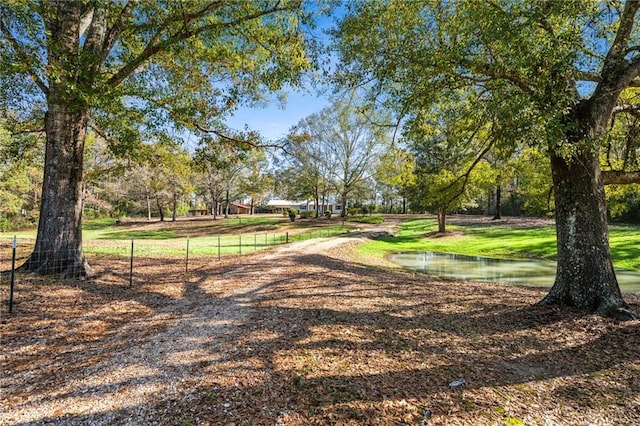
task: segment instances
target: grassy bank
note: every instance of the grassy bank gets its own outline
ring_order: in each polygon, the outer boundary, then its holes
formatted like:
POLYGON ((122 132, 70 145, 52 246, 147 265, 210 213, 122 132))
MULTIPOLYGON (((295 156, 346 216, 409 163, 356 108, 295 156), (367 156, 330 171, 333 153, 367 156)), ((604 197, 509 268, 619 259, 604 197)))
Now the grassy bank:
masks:
MULTIPOLYGON (((430 251, 509 259, 514 258, 532 258, 554 260, 556 255, 556 237, 555 228, 553 224, 519 228, 509 224, 503 225, 498 222, 494 224, 482 223, 458 225, 450 225, 448 229, 449 233, 443 236, 435 234, 437 223, 434 219, 412 219, 403 222, 395 236, 369 242, 358 248, 360 255, 382 257, 393 252, 410 251, 430 251)), ((619 268, 640 271, 640 226, 622 225, 611 225, 610 230, 610 244, 614 265, 619 268)))

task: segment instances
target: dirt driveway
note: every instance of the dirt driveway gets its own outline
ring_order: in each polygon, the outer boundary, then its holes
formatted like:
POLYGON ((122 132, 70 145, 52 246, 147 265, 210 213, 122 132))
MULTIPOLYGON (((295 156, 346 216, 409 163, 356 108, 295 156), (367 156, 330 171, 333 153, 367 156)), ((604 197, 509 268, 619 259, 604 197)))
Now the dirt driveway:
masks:
MULTIPOLYGON (((167 262, 147 266, 144 282, 131 288, 106 269, 98 280, 76 283, 52 283, 33 278, 19 290, 16 314, 2 317, 0 424, 114 425, 375 424, 542 424, 638 424, 640 414, 640 321, 621 323, 580 313, 532 306, 544 293, 538 289, 439 280, 368 263, 354 255, 355 246, 373 233, 390 230, 368 228, 339 238, 310 240, 251 255, 202 266, 185 274, 181 265, 167 262), (447 384, 463 378, 467 385, 453 390, 447 384)), ((639 297, 626 298, 639 310, 639 297)))

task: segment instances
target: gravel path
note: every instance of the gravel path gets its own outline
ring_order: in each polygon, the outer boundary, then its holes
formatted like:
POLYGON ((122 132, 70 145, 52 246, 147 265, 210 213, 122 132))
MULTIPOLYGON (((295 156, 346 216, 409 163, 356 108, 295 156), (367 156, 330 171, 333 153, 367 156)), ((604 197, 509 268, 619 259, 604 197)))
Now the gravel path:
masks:
MULTIPOLYGON (((184 265, 159 262, 148 266, 144 282, 131 288, 106 270, 99 280, 76 283, 52 283, 34 278, 18 292, 17 314, 0 320, 3 349, 0 353, 0 425, 102 425, 385 424, 538 424, 543 425, 637 424, 640 417, 640 322, 620 323, 574 311, 534 307, 544 290, 429 279, 418 274, 364 265, 353 253, 361 240, 394 231, 394 222, 381 227, 368 226, 344 236, 302 241, 265 252, 227 259, 184 274, 184 265), (447 382, 464 377, 468 385, 462 390, 447 389, 447 382)), ((629 296, 628 301, 638 310, 640 297, 629 296)))

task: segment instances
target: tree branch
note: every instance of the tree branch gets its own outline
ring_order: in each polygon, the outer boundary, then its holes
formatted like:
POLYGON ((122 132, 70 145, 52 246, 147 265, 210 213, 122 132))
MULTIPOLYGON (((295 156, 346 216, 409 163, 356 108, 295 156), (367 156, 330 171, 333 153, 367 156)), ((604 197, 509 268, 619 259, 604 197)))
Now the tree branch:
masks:
POLYGON ((15 38, 6 24, 4 19, 5 15, 4 12, 0 18, 0 30, 5 36, 10 43, 12 47, 15 51, 18 57, 25 65, 29 66, 28 73, 31 76, 35 83, 46 96, 48 93, 48 87, 42 79, 32 70, 30 66, 32 61, 32 55, 27 54, 16 38, 15 38))
POLYGON ((118 37, 124 29, 123 23, 125 18, 131 15, 135 2, 133 1, 128 1, 123 8, 120 13, 116 21, 107 32, 104 38, 103 44, 101 48, 101 54, 100 63, 102 64, 106 59, 109 53, 115 44, 118 37))
POLYGON ((45 128, 41 128, 37 129, 31 129, 16 131, 11 132, 12 137, 13 136, 16 136, 26 134, 42 133, 43 135, 45 132, 45 128))
MULTIPOLYGON (((276 6, 253 13, 231 21, 206 25, 190 30, 184 27, 174 34, 170 36, 165 40, 154 43, 161 36, 161 31, 157 32, 150 42, 138 56, 124 66, 108 80, 107 84, 114 87, 121 83, 141 65, 153 56, 163 51, 177 43, 207 31, 215 29, 232 28, 243 22, 250 21, 271 14, 283 11, 290 10, 290 8, 284 7, 280 7, 276 6)), ((211 7, 221 5, 216 2, 198 12, 186 16, 192 21, 200 17, 209 12, 211 7)))
POLYGON ((613 114, 626 113, 628 113, 635 116, 640 117, 640 104, 636 105, 624 104, 625 105, 620 105, 615 107, 613 110, 613 114))
POLYGON ((615 38, 607 54, 603 68, 604 69, 614 66, 625 56, 626 46, 630 38, 634 26, 635 16, 640 6, 640 2, 636 1, 627 1, 620 16, 618 30, 615 38))
POLYGON ((287 153, 284 144, 279 144, 275 143, 271 144, 260 143, 260 137, 256 135, 248 138, 240 138, 227 134, 217 129, 207 128, 195 122, 187 123, 202 133, 213 134, 220 138, 221 140, 235 144, 246 145, 256 149, 273 148, 281 149, 287 153))
MULTIPOLYGON (((587 81, 591 82, 600 83, 602 79, 599 73, 590 72, 582 71, 577 76, 577 81, 587 81)), ((640 87, 640 79, 634 79, 629 82, 628 87, 640 87)))
POLYGON ((619 184, 634 184, 632 183, 640 184, 640 171, 628 171, 607 170, 601 172, 604 185, 619 184))
MULTIPOLYGON (((448 203, 450 203, 457 198, 463 194, 465 190, 471 173, 475 167, 484 157, 493 146, 497 138, 492 138, 489 143, 481 152, 475 159, 466 172, 457 178, 452 182, 440 190, 443 192, 447 190, 457 183, 461 180, 463 180, 463 184, 460 190, 454 196, 450 197, 448 203)), ((470 144, 480 130, 484 126, 480 125, 467 140, 467 145, 470 144)))

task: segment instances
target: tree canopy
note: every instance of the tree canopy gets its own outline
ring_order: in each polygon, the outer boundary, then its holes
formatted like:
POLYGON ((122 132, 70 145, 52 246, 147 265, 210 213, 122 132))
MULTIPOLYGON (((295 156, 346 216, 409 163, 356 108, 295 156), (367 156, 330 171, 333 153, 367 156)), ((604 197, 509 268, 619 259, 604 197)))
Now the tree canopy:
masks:
MULTIPOLYGON (((506 144, 526 143, 545 153, 551 162, 558 236, 558 272, 555 284, 544 303, 561 303, 620 316, 632 316, 621 297, 610 259, 603 184, 615 181, 640 182, 640 176, 630 162, 600 166, 600 153, 607 144, 631 138, 611 138, 612 117, 620 113, 635 114, 638 98, 629 95, 640 82, 640 31, 636 22, 640 1, 596 2, 585 0, 562 2, 517 1, 413 2, 389 0, 352 2, 333 34, 341 63, 336 79, 342 85, 360 88, 371 106, 388 110, 409 123, 441 98, 463 89, 471 94, 467 98, 485 106, 477 110, 491 112, 496 139, 506 144)), ((479 125, 488 117, 480 115, 475 118, 479 125)), ((634 126, 625 125, 625 134, 634 126)))
POLYGON ((0 4, 0 68, 2 109, 17 111, 25 120, 31 117, 46 133, 45 175, 38 233, 34 252, 25 266, 26 270, 67 275, 84 275, 91 272, 83 255, 81 233, 83 161, 85 139, 89 128, 101 135, 116 154, 133 157, 141 143, 167 138, 175 141, 190 131, 225 135, 223 116, 241 103, 255 101, 286 84, 296 84, 302 72, 310 68, 311 60, 305 49, 304 29, 311 21, 300 0, 280 0, 228 2, 199 0, 186 2, 124 1, 34 1, 24 0, 0 4))

